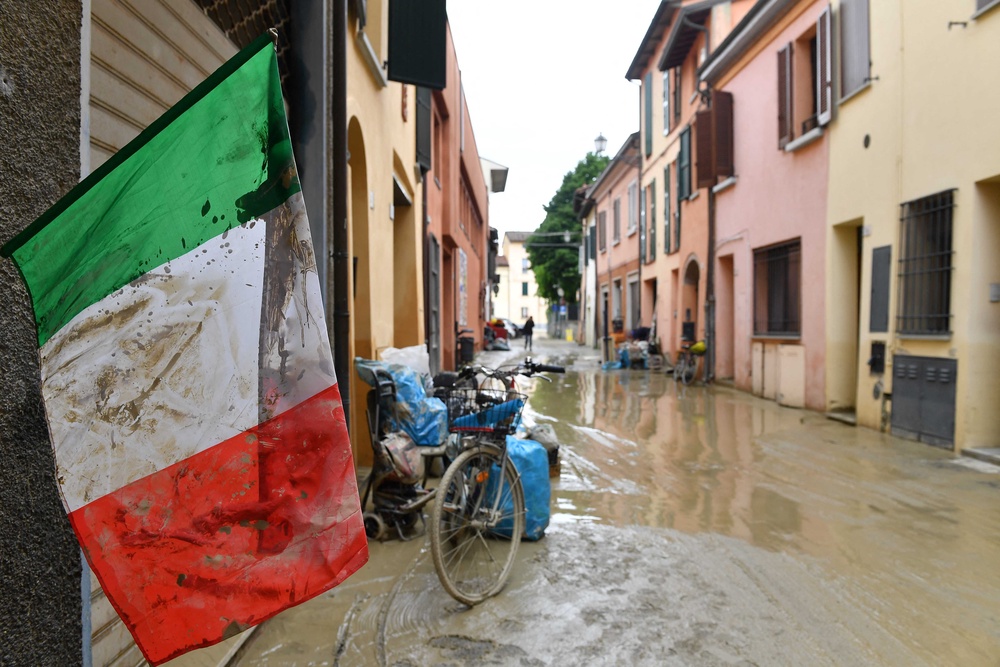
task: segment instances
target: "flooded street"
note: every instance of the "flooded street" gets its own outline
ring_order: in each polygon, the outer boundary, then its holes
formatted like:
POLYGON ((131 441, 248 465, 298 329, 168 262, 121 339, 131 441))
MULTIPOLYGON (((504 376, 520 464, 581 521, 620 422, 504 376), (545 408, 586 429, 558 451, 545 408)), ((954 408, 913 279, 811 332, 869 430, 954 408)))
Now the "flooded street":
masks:
POLYGON ((678 387, 665 374, 637 370, 602 372, 594 352, 572 344, 538 340, 536 360, 566 364, 570 372, 531 385, 527 418, 553 425, 561 443, 559 472, 552 480, 552 520, 543 540, 522 543, 512 579, 500 595, 470 610, 448 596, 437 580, 425 535, 408 542, 371 543, 371 562, 338 589, 283 613, 262 625, 237 656, 239 666, 318 665, 999 665, 1000 654, 1000 469, 924 445, 828 420, 818 413, 791 409, 725 387, 678 387))

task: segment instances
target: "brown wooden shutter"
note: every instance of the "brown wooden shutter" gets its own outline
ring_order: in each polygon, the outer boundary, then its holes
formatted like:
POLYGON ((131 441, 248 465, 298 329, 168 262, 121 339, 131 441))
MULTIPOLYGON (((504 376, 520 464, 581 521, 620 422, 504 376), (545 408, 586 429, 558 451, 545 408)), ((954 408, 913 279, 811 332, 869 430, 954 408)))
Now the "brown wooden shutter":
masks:
POLYGON ((696 180, 696 188, 711 187, 716 184, 713 133, 712 128, 713 122, 712 111, 699 111, 696 113, 695 126, 696 180))
POLYGON ((817 19, 817 92, 818 98, 816 107, 818 112, 817 118, 819 125, 824 126, 832 120, 833 103, 832 40, 832 11, 828 5, 817 19))
POLYGON ((779 149, 783 149, 793 138, 792 89, 792 42, 788 44, 778 52, 778 129, 779 149))
POLYGON ((712 95, 713 113, 713 128, 715 148, 715 177, 731 177, 735 174, 734 161, 734 138, 733 97, 731 93, 720 91, 713 91, 712 95))

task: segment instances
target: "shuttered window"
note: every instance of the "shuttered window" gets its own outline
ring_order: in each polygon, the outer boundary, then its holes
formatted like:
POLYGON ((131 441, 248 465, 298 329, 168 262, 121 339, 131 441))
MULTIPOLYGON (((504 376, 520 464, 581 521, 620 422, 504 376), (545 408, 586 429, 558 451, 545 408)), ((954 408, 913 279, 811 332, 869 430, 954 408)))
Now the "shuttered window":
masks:
POLYGON ((663 120, 663 134, 666 135, 669 133, 671 124, 670 83, 670 73, 668 69, 662 73, 662 83, 663 87, 662 94, 663 120))
POLYGON ((652 73, 648 72, 645 77, 643 85, 644 93, 644 110, 643 108, 644 117, 645 154, 648 158, 652 152, 652 121, 653 115, 652 108, 652 73))
POLYGON ((654 179, 648 187, 647 201, 649 202, 649 209, 648 232, 649 236, 648 243, 648 262, 652 262, 655 258, 656 254, 656 183, 654 179))
POLYGON ((715 153, 715 173, 717 177, 723 178, 733 176, 735 172, 734 161, 734 136, 733 97, 731 93, 720 91, 715 91, 712 98, 715 153))
POLYGON ((816 105, 818 124, 823 126, 829 123, 832 118, 833 97, 832 70, 832 49, 831 45, 832 31, 832 9, 828 6, 821 14, 817 22, 817 93, 818 97, 816 105))
POLYGON ((841 97, 845 97, 857 91, 870 81, 870 51, 869 0, 840 0, 841 66, 841 97))
POLYGON ((778 102, 778 149, 782 149, 793 139, 793 111, 792 104, 793 100, 792 79, 792 43, 789 43, 778 52, 777 98, 778 102))
POLYGON ((678 164, 678 200, 687 199, 691 193, 691 132, 690 127, 685 128, 680 137, 680 152, 678 164))
POLYGON ((673 107, 674 125, 680 124, 681 114, 681 91, 682 85, 681 68, 678 67, 674 69, 673 107))
POLYGON ((431 100, 431 88, 417 87, 416 102, 416 145, 417 163, 424 173, 431 170, 432 166, 431 137, 431 123, 432 119, 431 100))
POLYGON ((598 224, 599 246, 600 251, 604 252, 607 246, 607 230, 606 211, 601 211, 598 216, 598 224))
POLYGON ((671 199, 670 176, 670 167, 668 164, 664 169, 664 254, 669 254, 671 251, 671 199))
POLYGON ((613 203, 613 234, 612 241, 616 244, 620 242, 621 236, 621 198, 616 198, 613 203))
POLYGON ((698 188, 713 187, 716 182, 715 174, 714 147, 712 127, 712 112, 708 110, 696 112, 695 125, 696 183, 698 188))
POLYGON ((682 214, 682 210, 679 200, 674 212, 673 224, 674 230, 673 251, 676 252, 680 250, 682 214))
POLYGON ((639 191, 639 258, 644 259, 646 255, 647 231, 647 217, 645 208, 646 202, 646 195, 645 190, 639 191))
POLYGON ((801 334, 800 302, 801 258, 800 240, 795 241, 754 251, 754 334, 760 336, 773 335, 784 336, 801 334))

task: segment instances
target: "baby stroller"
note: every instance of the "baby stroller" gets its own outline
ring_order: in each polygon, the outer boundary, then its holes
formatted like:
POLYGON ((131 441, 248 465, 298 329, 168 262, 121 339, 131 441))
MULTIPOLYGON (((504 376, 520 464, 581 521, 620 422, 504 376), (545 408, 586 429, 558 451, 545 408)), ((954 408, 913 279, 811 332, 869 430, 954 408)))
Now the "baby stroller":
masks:
POLYGON ((424 456, 439 456, 445 447, 419 447, 398 428, 398 420, 402 417, 400 407, 397 403, 396 384, 391 374, 382 368, 366 368, 363 373, 359 365, 359 376, 372 387, 367 394, 367 417, 373 452, 373 466, 365 482, 361 506, 366 509, 371 498, 372 509, 363 513, 365 529, 369 539, 386 540, 393 532, 402 540, 408 540, 420 534, 412 531, 418 522, 424 523, 422 509, 433 497, 433 493, 423 487, 426 481, 424 456))

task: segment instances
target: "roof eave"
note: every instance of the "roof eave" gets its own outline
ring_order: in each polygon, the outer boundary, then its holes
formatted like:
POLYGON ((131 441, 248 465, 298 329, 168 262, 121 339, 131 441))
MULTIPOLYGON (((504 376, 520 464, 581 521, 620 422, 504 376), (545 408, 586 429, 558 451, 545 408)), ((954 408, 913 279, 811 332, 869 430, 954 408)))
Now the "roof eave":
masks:
POLYGON ((754 5, 740 22, 709 56, 698 70, 698 78, 712 84, 722 77, 726 71, 740 59, 758 39, 770 29, 798 0, 762 0, 754 5))
POLYGON ((676 1, 661 0, 652 20, 625 76, 626 80, 635 80, 641 78, 648 63, 655 54, 655 50, 662 36, 663 32, 670 24, 680 4, 676 1))

